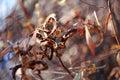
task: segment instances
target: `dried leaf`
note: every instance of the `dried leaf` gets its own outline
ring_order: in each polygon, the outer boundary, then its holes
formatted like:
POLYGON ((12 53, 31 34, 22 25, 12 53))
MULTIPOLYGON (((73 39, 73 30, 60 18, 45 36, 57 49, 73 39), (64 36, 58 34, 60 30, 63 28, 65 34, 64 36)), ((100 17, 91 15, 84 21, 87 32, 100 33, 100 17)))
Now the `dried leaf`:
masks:
POLYGON ((91 36, 87 26, 85 26, 85 35, 87 44, 91 51, 93 58, 95 55, 95 46, 91 36))
POLYGON ((98 47, 103 41, 103 33, 99 28, 98 26, 94 25, 94 27, 89 29, 90 34, 91 32, 92 39, 95 45, 95 47, 98 47))
POLYGON ((105 34, 108 28, 108 24, 110 20, 111 16, 111 14, 110 12, 106 20, 106 24, 105 27, 104 32, 105 34))
POLYGON ((36 60, 37 60, 37 56, 36 47, 33 47, 32 50, 33 50, 32 54, 34 55, 35 59, 36 60))
MULTIPOLYGON (((112 20, 116 17, 112 16, 112 14, 113 10, 112 9, 110 1, 108 0, 109 12, 110 14, 111 12, 111 17, 112 17, 111 22, 113 26, 112 27, 112 31, 116 40, 118 45, 120 44, 118 39, 117 32, 115 24, 116 23, 112 20)), ((113 15, 114 15, 114 14, 113 13, 113 15)))
POLYGON ((119 66, 120 66, 120 52, 118 52, 116 58, 116 60, 119 66))
POLYGON ((99 21, 97 16, 96 11, 94 11, 94 15, 97 23, 100 27, 101 25, 99 21))
MULTIPOLYGON (((117 33, 118 35, 115 24, 113 20, 112 18, 111 20, 112 14, 110 11, 108 18, 109 16, 108 23, 106 25, 107 28, 109 28, 110 31, 112 35, 113 33, 113 37, 114 36, 116 40, 118 45, 120 44, 118 38, 117 33), (108 26, 109 26, 110 27, 108 27, 108 26)), ((106 29, 106 30, 107 30, 108 29, 106 29)))
POLYGON ((35 43, 36 41, 36 36, 38 32, 38 30, 36 29, 33 34, 32 38, 30 39, 29 43, 32 47, 35 43))
POLYGON ((23 40, 23 48, 25 52, 27 49, 27 40, 25 40, 27 39, 23 40))

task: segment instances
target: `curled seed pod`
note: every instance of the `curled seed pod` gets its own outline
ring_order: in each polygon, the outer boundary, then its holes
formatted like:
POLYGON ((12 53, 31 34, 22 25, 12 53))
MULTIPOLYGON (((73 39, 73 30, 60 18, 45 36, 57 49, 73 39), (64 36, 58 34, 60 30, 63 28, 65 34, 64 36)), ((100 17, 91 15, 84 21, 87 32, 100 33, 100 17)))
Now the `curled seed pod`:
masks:
POLYGON ((57 27, 57 23, 55 15, 56 16, 53 12, 53 14, 51 14, 48 16, 43 24, 43 28, 49 30, 49 35, 53 34, 57 27))

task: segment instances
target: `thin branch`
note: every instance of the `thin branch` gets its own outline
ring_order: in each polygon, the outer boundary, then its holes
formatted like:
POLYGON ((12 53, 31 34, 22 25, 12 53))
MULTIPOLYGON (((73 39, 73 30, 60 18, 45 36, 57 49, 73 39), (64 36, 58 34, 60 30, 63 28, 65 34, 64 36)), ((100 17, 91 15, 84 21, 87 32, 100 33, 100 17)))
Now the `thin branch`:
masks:
POLYGON ((67 71, 72 78, 74 78, 74 77, 68 69, 63 63, 60 57, 58 55, 57 57, 58 59, 63 68, 67 71))

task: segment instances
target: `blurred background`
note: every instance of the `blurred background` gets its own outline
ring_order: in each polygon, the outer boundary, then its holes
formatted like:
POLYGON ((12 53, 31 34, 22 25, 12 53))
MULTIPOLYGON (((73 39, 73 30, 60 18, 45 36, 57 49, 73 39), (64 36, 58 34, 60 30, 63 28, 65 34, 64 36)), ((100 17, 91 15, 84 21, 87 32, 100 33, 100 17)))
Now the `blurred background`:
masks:
MULTIPOLYGON (((85 24, 89 22, 93 24, 98 24, 95 17, 94 13, 95 11, 100 25, 98 26, 102 32, 104 29, 106 25, 106 20, 109 14, 109 10, 108 1, 106 0, 22 0, 22 3, 20 2, 21 0, 0 0, 0 48, 0 52, 8 46, 7 40, 8 40, 14 43, 22 38, 24 38, 34 30, 36 26, 38 27, 42 25, 47 16, 55 12, 57 20, 61 26, 65 28, 68 29, 72 27, 70 26, 76 26, 80 28, 84 28, 77 23, 82 20, 85 24)), ((80 69, 81 63, 82 61, 86 61, 87 60, 92 56, 90 51, 88 47, 84 36, 81 36, 77 33, 69 39, 66 43, 66 48, 62 57, 62 59, 66 66, 73 72, 78 73, 80 69)), ((90 76, 85 78, 84 80, 119 80, 120 78, 120 68, 119 70, 120 65, 117 64, 115 54, 114 56, 110 56, 94 64, 97 66, 106 66, 102 68, 91 74, 90 75, 90 76), (117 77, 113 75, 110 79, 109 76, 113 70, 111 69, 116 69, 117 66, 118 68, 118 73, 119 71, 118 77, 117 77)), ((52 61, 47 61, 49 68, 48 70, 42 72, 41 74, 45 80, 72 80, 68 75, 62 68, 55 57, 54 57, 52 61)), ((10 68, 15 66, 14 61, 12 58, 14 58, 14 52, 8 52, 6 55, 1 58, 0 59, 0 80, 11 80, 11 76, 12 76, 10 68)), ((96 56, 101 54, 103 55, 108 54, 110 53, 103 53, 105 52, 103 51, 108 51, 109 52, 114 46, 117 43, 114 37, 110 36, 113 34, 113 30, 111 28, 112 26, 110 22, 106 33, 109 37, 103 36, 103 40, 99 46, 95 48, 95 50, 96 56)), ((120 1, 118 0, 109 0, 111 4, 113 12, 113 17, 117 31, 118 41, 119 39, 120 31, 119 33, 120 25, 120 7, 119 9, 120 1)), ((15 76, 18 76, 17 80, 19 80, 20 73, 18 72, 19 73, 15 76)))

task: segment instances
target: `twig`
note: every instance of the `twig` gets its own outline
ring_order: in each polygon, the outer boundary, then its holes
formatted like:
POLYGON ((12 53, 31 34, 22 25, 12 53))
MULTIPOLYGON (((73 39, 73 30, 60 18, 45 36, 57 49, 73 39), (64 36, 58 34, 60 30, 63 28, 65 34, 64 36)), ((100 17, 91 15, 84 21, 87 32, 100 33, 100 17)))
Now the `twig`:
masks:
POLYGON ((58 59, 63 68, 67 71, 72 78, 74 78, 74 77, 68 69, 63 63, 60 57, 58 55, 57 57, 58 59))

